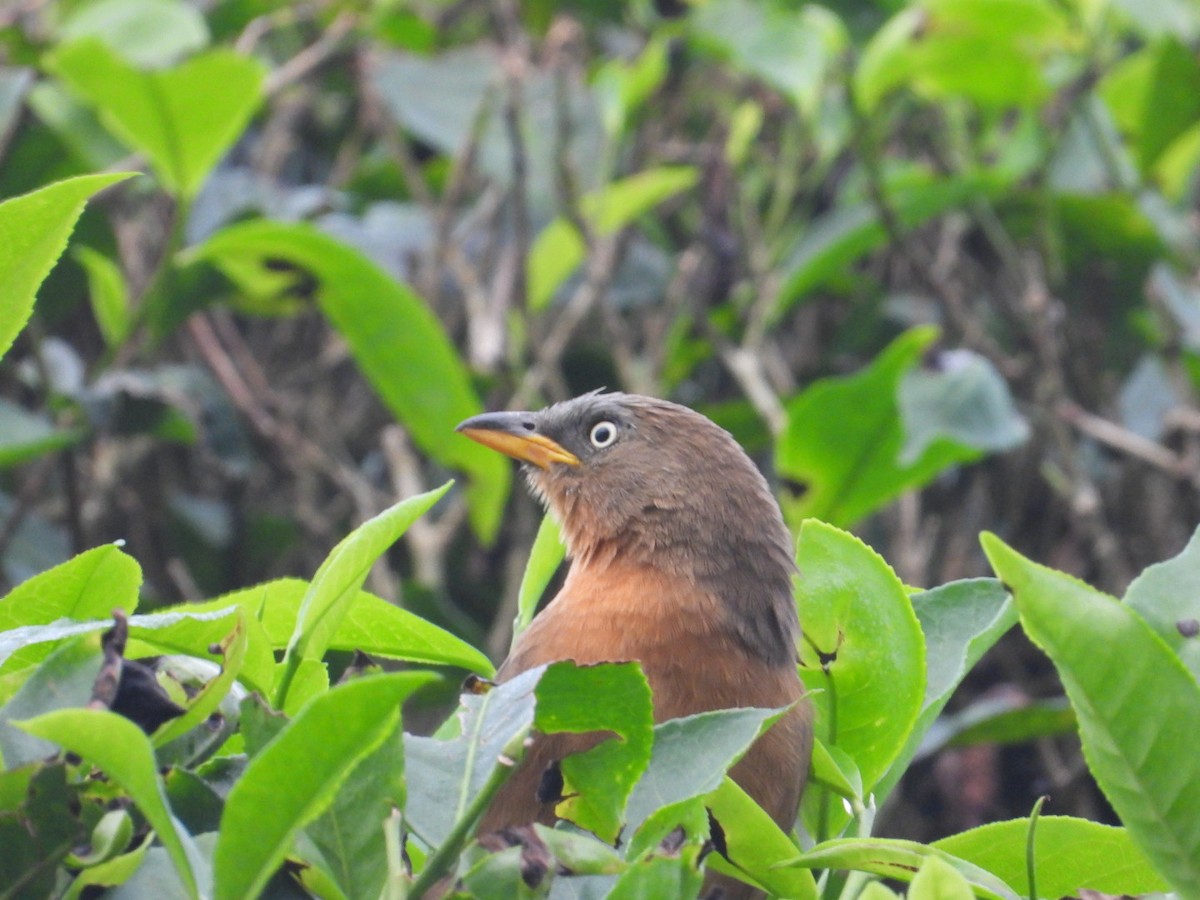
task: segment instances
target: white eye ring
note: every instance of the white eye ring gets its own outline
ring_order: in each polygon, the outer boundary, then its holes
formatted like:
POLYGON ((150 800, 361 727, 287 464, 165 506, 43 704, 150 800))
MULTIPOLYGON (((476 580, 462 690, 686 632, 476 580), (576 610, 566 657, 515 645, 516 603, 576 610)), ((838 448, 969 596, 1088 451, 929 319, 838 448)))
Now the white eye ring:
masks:
POLYGON ((618 435, 617 427, 613 422, 605 420, 597 423, 592 427, 589 437, 593 446, 598 449, 602 449, 607 447, 614 443, 618 435))

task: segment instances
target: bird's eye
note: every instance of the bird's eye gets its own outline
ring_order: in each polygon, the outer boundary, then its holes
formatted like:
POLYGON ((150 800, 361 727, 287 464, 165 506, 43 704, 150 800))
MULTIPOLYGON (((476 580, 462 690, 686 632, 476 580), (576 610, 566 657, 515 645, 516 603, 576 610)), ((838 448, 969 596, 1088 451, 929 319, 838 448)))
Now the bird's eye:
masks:
POLYGON ((590 440, 593 446, 599 449, 603 449, 614 443, 617 437, 617 429, 614 423, 607 421, 602 421, 595 424, 592 428, 590 434, 590 440))

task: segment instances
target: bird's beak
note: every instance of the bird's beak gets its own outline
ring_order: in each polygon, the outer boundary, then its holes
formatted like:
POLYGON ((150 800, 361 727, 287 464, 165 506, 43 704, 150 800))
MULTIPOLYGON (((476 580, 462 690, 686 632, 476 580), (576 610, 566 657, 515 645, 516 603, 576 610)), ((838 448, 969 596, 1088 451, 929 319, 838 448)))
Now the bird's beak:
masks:
POLYGON ((548 470, 553 462, 579 466, 581 459, 555 441, 537 431, 536 421, 530 412, 498 412, 475 416, 459 424, 455 430, 476 442, 514 458, 548 470))

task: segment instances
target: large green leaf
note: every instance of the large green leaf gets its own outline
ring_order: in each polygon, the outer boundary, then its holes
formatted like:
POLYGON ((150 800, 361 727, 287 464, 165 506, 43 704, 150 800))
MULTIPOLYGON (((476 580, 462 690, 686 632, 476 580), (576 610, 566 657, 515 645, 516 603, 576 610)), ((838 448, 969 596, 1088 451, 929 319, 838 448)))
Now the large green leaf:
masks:
POLYGON ((331 322, 346 339, 363 373, 392 413, 401 421, 421 448, 443 464, 465 471, 471 477, 467 492, 473 529, 487 541, 495 535, 510 486, 512 468, 502 456, 454 433, 457 423, 482 411, 482 405, 470 382, 469 373, 441 325, 417 295, 357 251, 307 225, 252 221, 224 229, 195 251, 196 258, 210 260, 243 288, 264 275, 278 278, 280 267, 291 267, 317 281, 316 299, 331 322))
POLYGON ((337 686, 314 700, 255 756, 227 796, 214 856, 215 897, 219 900, 236 900, 257 895, 286 855, 297 833, 329 806, 352 770, 396 730, 404 698, 436 677, 429 673, 397 673, 365 677, 337 686))
POLYGON ((901 379, 917 365, 922 353, 936 337, 936 329, 921 326, 903 334, 887 347, 866 369, 854 375, 820 380, 787 403, 787 424, 776 448, 776 467, 780 474, 805 486, 802 496, 784 500, 784 510, 793 525, 809 516, 847 527, 907 490, 924 484, 950 465, 978 458, 981 451, 940 437, 932 442, 911 462, 902 462, 905 431, 897 397, 901 379))
POLYGON ((4 355, 28 319, 33 307, 36 291, 66 247, 68 238, 89 197, 104 188, 130 177, 131 172, 74 177, 0 203, 0 358, 4 355))
POLYGON ((855 96, 868 115, 887 93, 904 85, 933 100, 963 96, 984 107, 1030 106, 1039 102, 1050 89, 1043 70, 1045 57, 1051 51, 1065 46, 1071 34, 1066 20, 1053 5, 1037 0, 925 0, 899 12, 866 45, 854 77, 855 96))
POLYGON ((1123 601, 1138 613, 1177 654, 1196 679, 1200 682, 1200 640, 1196 636, 1196 630, 1200 625, 1200 529, 1198 529, 1182 552, 1174 558, 1148 567, 1131 583, 1123 601))
POLYGON ((147 736, 131 721, 107 710, 87 709, 61 709, 16 724, 31 734, 53 742, 76 754, 101 770, 124 789, 151 825, 164 846, 190 897, 197 899, 206 892, 198 880, 202 870, 196 870, 196 852, 189 837, 171 813, 167 803, 163 785, 157 773, 153 749, 147 736))
MULTIPOLYGON (((361 589, 349 603, 349 608, 329 641, 328 649, 350 651, 359 650, 370 655, 425 664, 457 666, 487 676, 494 674, 494 667, 486 655, 456 636, 410 612, 361 589)), ((297 578, 284 578, 236 591, 211 601, 187 604, 186 610, 203 611, 241 607, 262 630, 268 646, 275 650, 285 650, 295 630, 299 611, 310 584, 297 578)))
POLYGON ((318 569, 301 603, 284 661, 287 666, 279 694, 281 706, 300 660, 322 658, 358 595, 364 581, 375 562, 407 529, 412 523, 436 503, 448 490, 451 482, 440 488, 403 500, 359 526, 333 549, 318 569))
MULTIPOLYGON (((869 793, 903 751, 922 708, 926 689, 926 647, 918 621, 903 585, 883 559, 854 536, 812 519, 802 525, 798 541, 797 604, 805 635, 800 647, 801 677, 812 694, 817 738, 849 755, 861 773, 864 791, 869 793)), ((805 803, 805 818, 818 835, 825 831, 821 819, 845 820, 839 801, 835 810, 828 810, 829 797, 810 791, 805 803)))
POLYGON ((194 57, 174 68, 158 71, 140 71, 95 37, 57 47, 46 59, 47 66, 76 94, 96 108, 103 124, 124 143, 146 155, 165 188, 184 199, 195 197, 207 176, 243 130, 261 100, 265 71, 258 61, 226 49, 217 49, 194 57))
MULTIPOLYGON (((142 574, 138 563, 115 545, 109 544, 87 551, 18 585, 0 603, 0 633, 23 626, 47 625, 62 619, 82 620, 107 619, 116 606, 131 614, 137 607, 142 574)), ((0 650, 0 659, 5 672, 33 664, 44 658, 52 649, 48 644, 19 649, 6 661, 8 654, 0 650)), ((7 645, 8 641, 0 637, 0 647, 7 645)))
POLYGON ((1017 620, 1016 608, 1001 584, 993 579, 965 579, 912 595, 911 601, 925 639, 926 685, 920 713, 904 748, 874 789, 880 803, 903 775, 957 686, 983 655, 1017 620))
POLYGON ((1171 649, 1133 609, 1067 575, 1029 562, 990 533, 981 540, 994 569, 1013 593, 1024 630, 1052 659, 1078 716, 1084 754, 1092 774, 1147 857, 1182 896, 1200 896, 1200 797, 1200 757, 1194 752, 1195 736, 1200 733, 1200 685, 1171 649))
MULTIPOLYGON (((1037 819, 1034 840, 1037 888, 1039 897, 1078 896, 1081 888, 1116 895, 1136 895, 1167 890, 1167 886, 1124 829, 1066 816, 1042 816, 1037 819)), ((933 846, 993 873, 1023 896, 1029 892, 1026 861, 1027 840, 1030 824, 1028 818, 990 824, 936 841, 933 846)))

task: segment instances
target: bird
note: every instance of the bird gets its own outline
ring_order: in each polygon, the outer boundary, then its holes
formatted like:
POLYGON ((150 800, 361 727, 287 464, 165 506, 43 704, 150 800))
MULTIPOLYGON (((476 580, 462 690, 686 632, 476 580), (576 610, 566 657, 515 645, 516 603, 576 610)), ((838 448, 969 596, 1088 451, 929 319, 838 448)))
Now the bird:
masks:
MULTIPOLYGON (((731 769, 730 776, 788 833, 793 828, 809 765, 813 716, 797 672, 800 629, 793 593, 794 544, 767 481, 733 436, 703 415, 675 402, 602 389, 532 412, 492 412, 469 418, 456 428, 464 436, 520 461, 531 490, 559 524, 570 565, 560 590, 517 638, 495 677, 499 684, 537 666, 569 659, 580 665, 637 660, 652 689, 655 722, 713 710, 738 707, 790 708, 731 769)), ((483 818, 480 833, 534 823, 554 824, 555 793, 544 782, 558 761, 595 743, 595 736, 540 734, 483 818)), ((720 888, 722 897, 755 896, 730 880, 720 888)))

